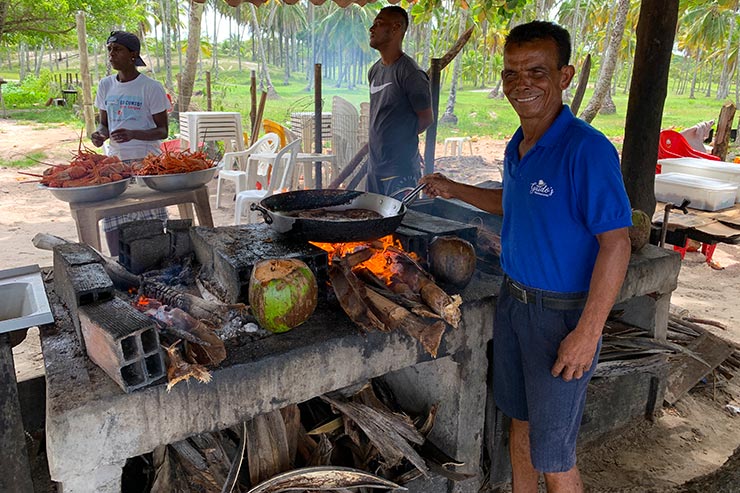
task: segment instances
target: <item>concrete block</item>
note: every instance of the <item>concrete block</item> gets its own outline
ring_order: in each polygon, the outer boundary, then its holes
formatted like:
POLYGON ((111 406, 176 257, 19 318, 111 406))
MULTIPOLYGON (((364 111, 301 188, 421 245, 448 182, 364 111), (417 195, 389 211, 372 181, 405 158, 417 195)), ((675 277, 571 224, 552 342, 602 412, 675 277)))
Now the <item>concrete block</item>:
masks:
POLYGON ((122 225, 119 229, 119 261, 126 269, 135 274, 140 274, 149 270, 157 268, 161 265, 162 260, 170 255, 170 238, 164 231, 164 221, 153 219, 151 220, 132 221, 122 225))
POLYGON ((159 342, 158 331, 156 323, 122 300, 115 298, 105 302, 80 307, 80 323, 88 355, 92 361, 99 366, 127 393, 150 384, 165 375, 165 367, 159 342))
POLYGON ((165 228, 170 240, 170 255, 176 258, 182 258, 192 253, 193 247, 190 238, 190 229, 192 226, 192 219, 176 220, 169 219, 165 223, 165 228))
POLYGON ((88 245, 80 243, 68 243, 54 247, 53 253, 54 277, 55 289, 68 308, 79 337, 81 338, 77 308, 81 305, 101 300, 113 298, 113 287, 112 282, 100 263, 102 259, 99 254, 88 245))

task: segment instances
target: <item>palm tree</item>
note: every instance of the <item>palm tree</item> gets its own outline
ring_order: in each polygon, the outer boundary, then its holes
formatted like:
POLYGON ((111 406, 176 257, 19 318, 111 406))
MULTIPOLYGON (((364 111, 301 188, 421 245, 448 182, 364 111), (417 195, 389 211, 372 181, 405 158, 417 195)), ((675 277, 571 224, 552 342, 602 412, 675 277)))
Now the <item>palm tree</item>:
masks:
MULTIPOLYGON (((444 114, 440 118, 440 123, 449 123, 456 124, 458 120, 454 112, 456 101, 457 86, 460 78, 462 63, 462 56, 458 55, 455 59, 453 67, 453 74, 450 86, 450 91, 446 107, 444 114)), ((459 19, 458 32, 458 38, 466 31, 469 9, 464 9, 459 19)))
POLYGON ((191 0, 190 3, 188 34, 185 68, 182 74, 180 82, 181 87, 179 88, 180 102, 179 107, 181 111, 187 111, 192 95, 199 56, 201 49, 200 37, 202 16, 204 9, 204 5, 191 0))
POLYGON ((368 54, 372 51, 368 43, 368 28, 376 12, 374 8, 361 7, 353 3, 345 8, 334 5, 329 8, 329 14, 320 22, 319 27, 323 37, 327 42, 325 46, 327 50, 331 50, 337 56, 339 71, 336 82, 336 87, 340 87, 346 79, 348 89, 354 88, 354 82, 351 77, 353 67, 363 59, 363 54, 368 54))
MULTIPOLYGON (((249 6, 251 12, 252 34, 257 50, 260 61, 259 67, 260 71, 260 90, 265 90, 265 84, 269 99, 270 98, 280 98, 272 83, 267 62, 266 53, 262 41, 262 30, 259 24, 257 10, 251 2, 249 6)), ((273 2, 272 9, 276 8, 277 4, 273 2)))
POLYGON ((614 21, 606 51, 603 57, 599 76, 594 89, 594 93, 589 103, 581 114, 581 118, 589 123, 592 122, 598 112, 601 108, 603 101, 610 89, 612 76, 615 68, 623 34, 625 23, 630 5, 630 0, 617 0, 617 7, 615 11, 614 21))

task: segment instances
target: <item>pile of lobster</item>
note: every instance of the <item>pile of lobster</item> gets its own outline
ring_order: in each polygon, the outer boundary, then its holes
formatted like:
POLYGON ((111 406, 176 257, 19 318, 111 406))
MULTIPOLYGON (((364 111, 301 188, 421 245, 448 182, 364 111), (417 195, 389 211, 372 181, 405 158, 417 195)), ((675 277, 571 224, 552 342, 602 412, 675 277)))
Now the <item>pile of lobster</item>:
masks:
POLYGON ((184 150, 182 151, 167 151, 157 155, 150 154, 144 158, 141 162, 134 165, 134 174, 142 176, 163 175, 194 172, 211 168, 215 165, 215 161, 209 158, 204 151, 196 151, 184 150))
POLYGON ((117 181, 130 177, 132 173, 130 165, 123 163, 118 157, 102 155, 85 148, 80 148, 69 164, 63 165, 50 165, 41 175, 37 174, 20 172, 27 175, 41 178, 40 183, 52 188, 66 188, 99 185, 117 181))

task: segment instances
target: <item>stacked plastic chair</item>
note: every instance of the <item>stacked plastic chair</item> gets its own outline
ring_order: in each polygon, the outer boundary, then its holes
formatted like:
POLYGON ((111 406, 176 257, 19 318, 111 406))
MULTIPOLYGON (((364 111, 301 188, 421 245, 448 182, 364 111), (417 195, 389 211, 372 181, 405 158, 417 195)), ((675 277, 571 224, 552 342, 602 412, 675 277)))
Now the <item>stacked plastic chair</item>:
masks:
POLYGON ((236 112, 184 112, 179 114, 181 148, 189 147, 191 151, 195 151, 203 142, 223 141, 226 152, 245 150, 242 123, 240 114, 236 112))

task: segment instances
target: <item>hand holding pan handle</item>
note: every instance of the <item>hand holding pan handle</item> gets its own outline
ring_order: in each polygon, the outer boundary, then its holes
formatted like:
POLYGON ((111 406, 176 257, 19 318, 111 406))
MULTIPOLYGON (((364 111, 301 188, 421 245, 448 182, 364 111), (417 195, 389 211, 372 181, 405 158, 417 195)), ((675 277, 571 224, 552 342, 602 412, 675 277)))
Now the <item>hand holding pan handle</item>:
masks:
POLYGON ((420 191, 427 185, 424 183, 418 185, 412 189, 409 187, 403 188, 399 190, 393 194, 393 198, 396 198, 408 190, 410 190, 401 200, 402 203, 408 207, 412 203, 418 198, 420 191))

